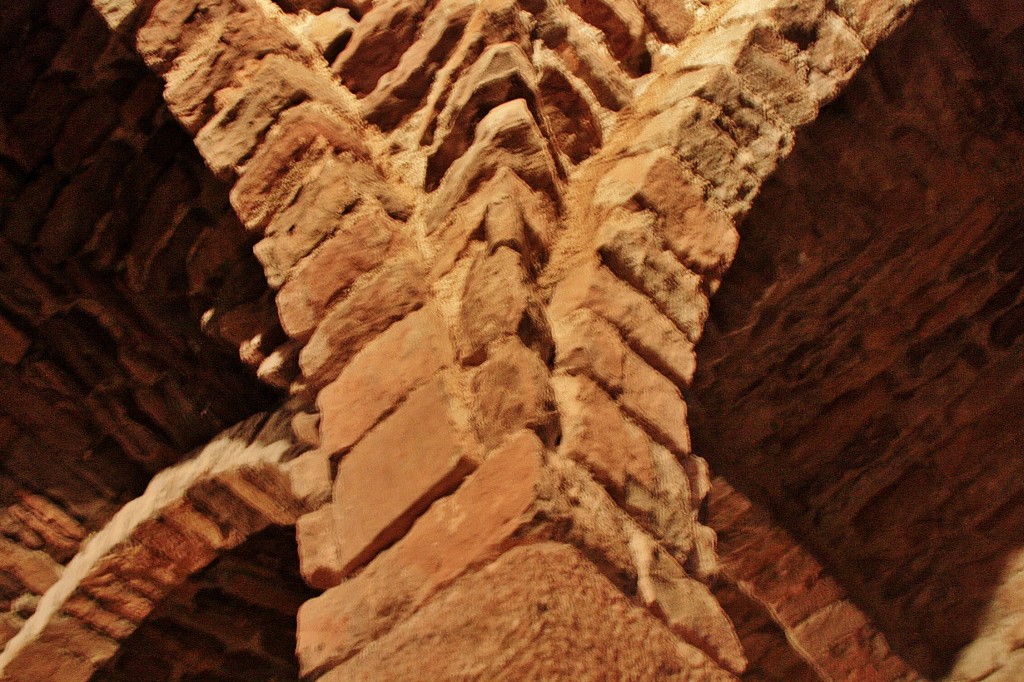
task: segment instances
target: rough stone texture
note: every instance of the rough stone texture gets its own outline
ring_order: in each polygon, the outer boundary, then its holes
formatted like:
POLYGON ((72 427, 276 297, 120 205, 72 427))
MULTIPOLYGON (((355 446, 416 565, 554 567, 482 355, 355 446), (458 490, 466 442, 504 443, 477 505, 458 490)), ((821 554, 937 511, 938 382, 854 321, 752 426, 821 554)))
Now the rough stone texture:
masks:
POLYGON ((547 543, 511 550, 489 566, 461 580, 403 624, 321 679, 330 680, 395 678, 409 680, 465 679, 488 680, 556 679, 605 680, 608 670, 619 671, 618 680, 728 680, 736 678, 711 664, 699 651, 680 642, 651 614, 631 604, 576 551, 564 545, 547 543))
POLYGON ((0 654, 2 677, 12 680, 49 679, 86 680, 118 651, 118 642, 128 637, 168 593, 225 549, 232 548, 272 523, 293 524, 302 508, 294 498, 281 460, 291 451, 289 422, 291 413, 260 414, 223 433, 184 462, 164 470, 152 479, 144 494, 121 508, 105 528, 89 540, 39 601, 37 609, 0 654))
POLYGON ((449 396, 440 377, 412 391, 395 412, 370 431, 341 461, 336 474, 333 501, 340 564, 344 573, 349 573, 403 534, 419 514, 437 498, 451 491, 475 467, 477 458, 476 447, 470 436, 459 432, 449 413, 449 396))
POLYGON ((0 196, 0 448, 6 452, 0 484, 0 636, 12 641, 0 658, 3 679, 86 679, 113 657, 101 677, 155 679, 287 677, 357 679, 895 679, 1015 677, 1020 646, 1014 411, 1019 405, 1019 138, 1024 14, 1010 2, 926 0, 904 30, 912 0, 384 0, 95 0, 32 0, 0 9, 0 196), (288 665, 296 592, 274 591, 281 574, 239 580, 230 610, 201 571, 269 522, 295 524, 300 574, 324 594, 303 604, 295 633, 300 669, 288 665), (272 445, 209 446, 204 465, 172 465, 86 545, 82 543, 158 470, 268 401, 199 334, 201 330, 279 392, 272 445))
POLYGON ((91 678, 97 682, 133 682, 140 679, 155 680, 191 679, 227 680, 295 680, 299 676, 294 655, 294 618, 299 605, 316 594, 304 584, 298 570, 295 540, 291 528, 273 526, 252 536, 238 547, 220 556, 167 596, 143 624, 122 645, 116 657, 91 678))
MULTIPOLYGON (((875 623, 894 651, 926 678, 1013 679, 1020 674, 1019 652, 1012 633, 1021 613, 1016 569, 1021 542, 1020 425, 1014 415, 1022 397, 1020 173, 1021 137, 1020 39, 1004 42, 957 3, 938 2, 921 6, 908 24, 880 45, 834 109, 826 109, 766 187, 744 226, 744 243, 715 300, 690 403, 695 445, 733 485, 767 508, 827 566, 846 593, 875 623)), ((1020 10, 1005 14, 1007 25, 1021 25, 1020 10)))

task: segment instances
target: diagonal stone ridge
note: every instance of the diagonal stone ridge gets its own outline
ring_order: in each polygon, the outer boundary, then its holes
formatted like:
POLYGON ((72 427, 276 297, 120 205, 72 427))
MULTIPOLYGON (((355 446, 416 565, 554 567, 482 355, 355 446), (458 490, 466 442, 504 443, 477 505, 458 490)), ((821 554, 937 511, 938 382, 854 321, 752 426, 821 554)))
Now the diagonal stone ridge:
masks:
MULTIPOLYGON (((257 523, 295 523, 304 578, 323 592, 299 611, 298 654, 303 679, 387 679, 392 660, 405 678, 544 679, 737 679, 748 666, 744 644, 712 588, 718 569, 715 533, 703 517, 712 480, 706 463, 691 447, 683 390, 691 383, 711 300, 736 252, 743 220, 762 184, 792 148, 795 132, 841 91, 873 47, 906 17, 911 0, 393 0, 339 3, 293 0, 94 0, 94 6, 164 80, 164 99, 215 175, 232 185, 231 204, 254 241, 285 337, 260 363, 257 376, 290 392, 307 411, 292 419, 292 430, 312 448, 281 473, 282 442, 231 447, 202 473, 223 512, 239 501, 257 523), (614 619, 573 643, 576 620, 601 617, 614 619), (516 666, 485 652, 511 639, 517 642, 516 666), (574 669, 563 657, 584 651, 598 659, 574 669), (509 613, 496 617, 496 599, 504 594, 509 613), (632 653, 610 644, 634 641, 632 653)), ((171 584, 250 531, 229 523, 193 560, 159 555, 150 578, 132 548, 160 542, 166 508, 193 503, 198 492, 172 499, 159 486, 177 475, 172 468, 153 481, 141 518, 128 511, 83 549, 0 660, 11 680, 38 665, 62 627, 99 641, 108 657, 171 584), (119 602, 118 590, 131 588, 132 603, 119 602)), ((827 650, 800 639, 807 626, 775 614, 813 670, 827 672, 827 650)), ((84 680, 101 660, 86 643, 52 659, 84 680)))

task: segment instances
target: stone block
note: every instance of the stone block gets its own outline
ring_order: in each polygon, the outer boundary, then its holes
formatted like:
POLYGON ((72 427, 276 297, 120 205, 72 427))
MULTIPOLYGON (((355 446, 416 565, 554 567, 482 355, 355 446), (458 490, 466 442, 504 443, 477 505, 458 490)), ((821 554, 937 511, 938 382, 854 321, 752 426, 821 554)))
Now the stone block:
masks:
POLYGON ((36 245, 44 257, 55 262, 61 262, 77 254, 88 241, 101 218, 111 207, 114 195, 126 166, 131 158, 132 151, 125 145, 117 143, 108 143, 94 156, 90 164, 75 176, 64 186, 41 228, 37 237, 36 245))
POLYGON ((323 680, 380 679, 427 680, 472 678, 502 680, 678 680, 697 679, 715 682, 736 679, 696 648, 678 639, 651 613, 633 604, 576 549, 558 543, 542 543, 512 549, 492 564, 460 580, 430 604, 344 664, 324 676, 323 680))
POLYGON ((316 509, 329 501, 333 483, 330 458, 323 450, 311 450, 288 462, 285 466, 290 479, 293 497, 304 505, 305 509, 316 509))
POLYGON ((311 448, 317 448, 320 444, 319 428, 321 416, 319 412, 313 412, 299 411, 291 418, 291 428, 296 441, 311 448))
POLYGON ((228 4, 212 0, 160 0, 153 4, 146 18, 137 31, 135 37, 135 47, 151 68, 161 74, 166 72, 176 58, 198 39, 204 30, 209 30, 209 25, 223 21, 229 10, 228 4))
POLYGON ((477 238, 481 231, 494 251, 499 246, 507 246, 519 252, 526 268, 535 273, 547 262, 549 246, 549 232, 556 221, 554 210, 543 194, 533 191, 510 169, 502 167, 488 180, 471 199, 439 223, 426 225, 429 246, 436 254, 433 261, 432 273, 437 279, 449 272, 458 258, 464 254, 470 241, 477 238))
POLYGON ((666 245, 686 267, 700 274, 720 278, 731 263, 739 243, 739 236, 731 218, 713 199, 705 199, 705 182, 696 176, 668 149, 660 149, 653 152, 623 159, 602 177, 595 192, 597 206, 609 212, 616 206, 653 211, 659 217, 654 231, 665 240, 666 245))
POLYGON ((136 539, 151 548, 159 554, 167 557, 177 565, 181 566, 187 573, 193 573, 206 565, 217 556, 216 550, 202 538, 185 532, 173 524, 161 522, 142 524, 136 531, 136 539))
POLYGON ((315 675, 352 656, 472 566, 481 565, 498 556, 518 531, 530 524, 536 512, 534 506, 542 490, 542 445, 532 433, 522 431, 493 453, 453 494, 437 501, 416 522, 403 538, 376 558, 362 572, 303 605, 299 612, 297 649, 302 675, 315 675))
MULTIPOLYGON (((399 235, 400 224, 389 217, 377 202, 371 199, 359 203, 354 211, 338 219, 329 219, 325 221, 337 230, 292 268, 276 299, 282 327, 292 338, 308 339, 333 301, 350 288, 357 278, 379 267, 383 263, 394 243, 407 244, 399 235)), ((296 220, 297 229, 268 239, 262 252, 269 258, 270 245, 286 241, 296 245, 296 235, 304 227, 297 227, 304 222, 314 220, 311 209, 317 205, 312 197, 308 206, 296 220)), ((277 248, 274 255, 280 256, 284 248, 277 248)), ((276 270, 285 268, 283 264, 274 266, 276 270)), ((319 236, 311 233, 312 240, 319 236)), ((305 250, 308 244, 298 248, 305 250)))
POLYGON ((317 405, 322 414, 321 423, 322 448, 326 454, 333 455, 349 448, 417 386, 433 376, 452 361, 452 352, 446 329, 433 307, 426 307, 410 314, 387 329, 355 355, 336 380, 324 388, 317 397, 317 405))
POLYGON ((548 309, 549 316, 557 322, 584 309, 591 310, 614 325, 634 350, 650 364, 679 384, 687 384, 692 380, 696 365, 694 345, 677 326, 662 313, 651 300, 617 278, 604 267, 578 268, 569 274, 555 287, 548 309))
POLYGON ((482 252, 473 265, 467 278, 459 315, 460 328, 459 343, 459 355, 466 363, 477 364, 486 357, 488 345, 500 338, 515 335, 524 317, 532 307, 533 297, 519 253, 507 247, 500 247, 493 253, 482 252))
POLYGON ((343 572, 347 574, 370 560, 382 549, 402 537, 420 515, 435 499, 451 492, 476 466, 479 456, 476 445, 452 423, 448 404, 449 398, 440 377, 412 392, 400 406, 361 440, 339 463, 334 487, 333 506, 339 537, 339 557, 343 572))
POLYGON ((672 0, 639 0, 639 4, 658 37, 665 42, 674 43, 681 42, 688 34, 694 23, 694 16, 692 11, 683 3, 672 0))
POLYGON ((332 65, 333 69, 349 89, 358 94, 366 94, 372 91, 381 77, 396 66, 406 48, 412 43, 424 14, 430 6, 428 0, 388 0, 375 3, 362 19, 351 40, 332 65))
POLYGON ((352 356, 393 323, 422 306, 427 293, 427 286, 418 254, 409 253, 386 261, 379 269, 362 277, 354 283, 348 295, 329 310, 300 354, 299 363, 304 376, 316 387, 321 387, 336 378, 352 356))
POLYGON ((808 64, 810 68, 808 79, 812 97, 822 106, 837 96, 844 85, 850 80, 867 57, 868 52, 859 36, 842 17, 832 12, 826 12, 818 26, 816 40, 808 49, 808 64))
POLYGON ((549 369, 536 353, 522 345, 517 339, 510 339, 496 348, 492 356, 474 372, 471 381, 473 400, 473 416, 481 441, 488 447, 495 447, 508 436, 524 428, 535 430, 545 442, 552 444, 557 431, 557 412, 549 378, 549 369))
POLYGON ((537 109, 536 79, 533 66, 522 48, 513 42, 503 42, 488 46, 472 65, 455 83, 442 111, 438 115, 433 136, 434 144, 428 155, 425 186, 428 191, 436 188, 441 178, 454 160, 464 155, 474 140, 475 127, 479 119, 479 113, 521 97, 531 112, 537 109))
MULTIPOLYGON (((705 38, 693 52, 691 58, 694 66, 719 65, 734 69, 742 76, 747 87, 757 96, 765 100, 787 124, 797 126, 810 122, 817 115, 817 105, 810 97, 805 70, 801 68, 798 47, 784 38, 774 28, 762 21, 738 21, 705 38)), ((815 4, 792 4, 801 13, 815 4)), ((795 16, 794 21, 798 23, 803 19, 795 16)))
POLYGON ((655 370, 638 356, 630 351, 624 356, 622 390, 618 397, 623 409, 644 426, 650 435, 678 455, 688 454, 691 450, 689 432, 686 419, 687 414, 686 405, 678 388, 668 379, 655 370))
POLYGON ((230 196, 233 207, 248 229, 261 232, 280 210, 292 203, 308 178, 327 155, 348 152, 360 160, 369 161, 370 155, 363 138, 363 131, 359 125, 342 114, 316 102, 305 102, 283 112, 262 143, 244 168, 239 179, 232 188, 230 196))
POLYGON ((649 454, 649 445, 641 430, 628 423, 613 400, 589 378, 555 374, 551 380, 557 399, 561 419, 562 437, 559 452, 587 468, 599 482, 608 487, 613 496, 621 499, 624 494, 627 481, 634 480, 646 488, 654 486, 655 470, 649 454))
POLYGON ((682 639, 708 653, 715 662, 730 672, 738 675, 743 673, 747 664, 742 645, 731 621, 707 585, 687 576, 679 563, 653 543, 636 537, 632 546, 638 569, 638 593, 643 603, 660 614, 670 629, 682 639))
POLYGON ((556 320, 552 327, 556 345, 556 369, 572 375, 585 374, 601 384, 610 394, 616 394, 622 389, 623 369, 626 347, 617 330, 608 322, 589 309, 581 309, 570 316, 556 320))
POLYGON ((478 9, 479 3, 474 0, 458 0, 446 3, 443 11, 431 11, 424 19, 415 42, 404 52, 395 68, 382 76, 373 90, 362 101, 366 119, 387 131, 394 129, 404 118, 412 114, 410 103, 425 98, 435 82, 435 78, 453 47, 463 36, 463 31, 478 9))
POLYGON ((458 204, 504 167, 514 172, 532 189, 549 195, 554 202, 560 202, 561 185, 558 171, 551 156, 547 142, 525 100, 517 99, 492 108, 476 127, 474 141, 463 155, 452 162, 433 195, 432 204, 424 214, 428 226, 442 223, 458 204))
POLYGON ((338 537, 334 510, 331 505, 326 505, 317 510, 299 517, 296 523, 296 536, 301 574, 306 583, 316 589, 325 590, 340 583, 343 575, 338 549, 338 537))
POLYGON ((272 54, 263 58, 248 76, 243 85, 226 98, 225 104, 196 135, 195 142, 213 172, 221 178, 233 178, 242 164, 249 159, 272 125, 284 111, 304 101, 314 101, 340 112, 348 111, 349 104, 335 84, 325 73, 278 54, 272 54))
POLYGON ((700 276, 687 268, 670 252, 662 248, 651 220, 643 214, 620 212, 606 219, 599 229, 597 239, 597 248, 601 258, 615 274, 650 297, 661 311, 675 323, 691 343, 695 344, 699 339, 709 312, 709 302, 700 276))
POLYGON ((567 5, 588 23, 598 28, 603 34, 604 42, 610 52, 627 72, 636 73, 641 66, 643 57, 647 56, 644 41, 646 37, 646 24, 643 15, 634 0, 568 0, 567 5))

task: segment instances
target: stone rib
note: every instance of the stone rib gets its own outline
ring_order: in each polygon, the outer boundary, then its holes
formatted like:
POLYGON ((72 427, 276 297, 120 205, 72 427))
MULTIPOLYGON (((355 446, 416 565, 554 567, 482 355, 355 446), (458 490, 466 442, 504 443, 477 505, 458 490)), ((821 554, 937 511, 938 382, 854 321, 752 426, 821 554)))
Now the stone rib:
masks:
MULTIPOLYGON (((357 26, 332 67, 350 91, 332 80, 322 56, 259 0, 196 0, 208 18, 199 28, 183 28, 172 0, 159 0, 139 13, 138 49, 168 81, 167 100, 218 175, 239 181, 231 198, 243 221, 265 237, 257 248, 292 340, 263 372, 296 390, 323 396, 378 341, 423 308, 437 311, 454 343, 454 356, 429 358, 424 376, 400 383, 345 434, 321 420, 322 460, 342 455, 329 516, 321 509, 305 519, 304 571, 322 585, 343 591, 370 580, 437 507, 458 498, 475 479, 459 484, 481 459, 481 471, 524 428, 540 437, 540 466, 579 477, 592 505, 569 515, 585 529, 567 538, 600 567, 612 566, 619 588, 660 616, 673 632, 734 673, 746 664, 730 623, 702 583, 714 571, 713 533, 694 519, 708 489, 706 466, 691 452, 680 390, 689 382, 708 303, 735 251, 738 225, 762 183, 791 146, 794 129, 815 117, 900 15, 879 2, 720 2, 676 33, 666 29, 663 3, 615 1, 528 3, 522 13, 512 2, 489 1, 447 25, 438 14, 457 4, 393 1, 376 5, 357 26), (364 520, 340 511, 359 504, 393 452, 406 464, 419 455, 388 446, 390 438, 407 438, 411 394, 436 384, 436 395, 423 415, 452 427, 432 443, 443 456, 409 472, 409 479, 364 520), (321 296, 301 323, 287 317, 289 294, 310 290, 320 262, 343 268, 342 259, 325 256, 333 239, 350 237, 351 219, 372 196, 388 214, 374 238, 399 235, 383 249, 369 248, 342 287, 321 296), (627 435, 599 462, 586 443, 585 413, 599 402, 636 419, 657 443, 634 450, 627 435), (537 77, 548 62, 580 77, 561 80, 577 88, 591 137, 581 148, 557 113, 565 107, 537 77), (642 301, 643 314, 604 301, 592 282, 607 278, 642 301), (320 112, 308 142, 293 146, 286 123, 300 106, 320 112), (409 75, 410 56, 423 53, 438 75, 429 91, 409 75), (608 334, 574 335, 572 322, 591 313, 618 327, 608 334), (655 517, 681 515, 686 523, 663 519, 640 531, 621 508, 655 517), (659 477, 690 493, 678 498, 651 482, 659 477), (360 107, 388 129, 386 137, 358 117, 360 107), (217 42, 226 45, 211 65, 199 56, 217 42), (579 374, 594 378, 603 386, 588 393, 579 374), (319 535, 332 551, 308 549, 319 535), (532 28, 544 48, 529 49, 532 28), (516 391, 503 392, 501 382, 518 382, 516 391), (498 187, 505 202, 487 200, 498 187), (609 488, 592 490, 592 475, 609 488), (656 181, 664 172, 679 183, 656 181), (677 210, 681 193, 690 210, 677 210), (431 31, 417 32, 423 17, 431 31)), ((354 652, 314 651, 303 664, 307 676, 324 672, 354 652)), ((134 30, 123 5, 98 2, 109 22, 134 30)), ((554 504, 566 503, 566 485, 551 493, 554 504)), ((628 433, 646 445, 648 436, 634 426, 628 433)), ((386 366, 377 380, 392 381, 386 366)))
POLYGON ((187 460, 156 475, 142 496, 124 506, 99 533, 89 539, 40 601, 38 608, 0 655, 0 679, 13 681, 46 679, 87 680, 117 651, 118 642, 127 638, 164 596, 217 556, 268 525, 294 523, 302 508, 292 493, 289 478, 282 466, 284 457, 292 450, 287 412, 254 416, 217 437, 187 460))

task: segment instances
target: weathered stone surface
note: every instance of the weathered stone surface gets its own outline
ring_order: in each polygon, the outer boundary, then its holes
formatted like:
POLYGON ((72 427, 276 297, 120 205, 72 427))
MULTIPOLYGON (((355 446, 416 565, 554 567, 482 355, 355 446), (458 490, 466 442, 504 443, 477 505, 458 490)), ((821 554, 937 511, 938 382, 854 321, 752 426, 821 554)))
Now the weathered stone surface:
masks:
POLYGON ((244 169, 231 191, 232 206, 250 230, 263 230, 279 210, 289 205, 321 160, 332 150, 336 153, 347 152, 362 160, 369 160, 370 154, 356 124, 339 112, 312 100, 293 106, 282 113, 244 169))
POLYGON ((313 383, 321 386, 336 378, 348 360, 374 337, 403 316, 420 307, 426 294, 423 274, 418 258, 410 254, 385 262, 381 268, 364 276, 354 283, 347 296, 332 307, 325 316, 300 354, 299 361, 303 374, 313 383))
POLYGON ((382 76, 371 93, 361 101, 368 120, 387 129, 393 128, 411 113, 411 108, 427 95, 435 75, 442 66, 454 42, 458 40, 479 4, 470 0, 462 0, 458 2, 448 2, 435 6, 423 23, 418 38, 402 56, 396 67, 382 76))
POLYGON ((232 177, 252 154, 271 126, 285 110, 307 100, 312 100, 341 112, 347 111, 348 103, 325 73, 279 55, 270 55, 263 58, 246 81, 221 109, 196 135, 196 145, 213 171, 220 177, 232 177))
POLYGON ((315 511, 300 517, 296 522, 296 535, 302 576, 310 586, 319 589, 327 589, 339 583, 343 575, 343 569, 338 550, 338 534, 334 510, 329 504, 315 511))
POLYGON ((402 54, 414 40, 419 19, 431 4, 426 0, 389 0, 381 3, 376 3, 362 20, 349 43, 333 64, 334 71, 340 75, 343 83, 356 93, 364 94, 373 90, 380 77, 397 65, 402 54))
POLYGON ((507 102, 521 98, 532 113, 537 107, 536 77, 529 59, 516 43, 508 42, 488 46, 465 74, 455 85, 443 109, 438 116, 434 134, 434 144, 428 158, 425 186, 429 190, 435 188, 454 160, 464 155, 474 141, 475 128, 481 113, 507 102))
POLYGON ((0 655, 0 676, 11 680, 58 679, 88 679, 97 668, 117 651, 117 640, 125 637, 147 617, 162 596, 215 556, 216 550, 237 545, 247 536, 271 523, 294 523, 299 507, 291 496, 280 463, 289 443, 277 439, 291 415, 277 414, 268 417, 262 414, 222 434, 185 463, 166 469, 153 479, 145 494, 123 507, 111 522, 74 558, 39 603, 38 608, 0 655), (100 609, 78 609, 66 614, 65 607, 75 598, 101 603, 126 626, 109 637, 106 619, 94 624, 90 617, 103 615, 100 609))
POLYGON ((347 659, 385 632, 439 590, 470 568, 496 557, 515 533, 528 524, 535 512, 531 509, 541 489, 541 445, 534 435, 522 431, 488 458, 455 493, 433 504, 401 540, 370 563, 365 570, 303 606, 299 613, 298 654, 303 674, 322 672, 347 659), (436 547, 446 545, 446 552, 437 552, 436 547))
MULTIPOLYGON (((165 75, 166 85, 164 96, 169 108, 193 135, 210 120, 222 106, 223 102, 218 100, 230 86, 237 85, 239 76, 266 55, 270 55, 275 68, 287 71, 288 65, 273 53, 289 54, 291 58, 308 62, 311 56, 287 29, 274 21, 256 4, 238 3, 231 10, 222 3, 200 2, 194 10, 207 20, 187 22, 201 29, 193 33, 186 27, 182 32, 188 43, 182 44, 170 70, 165 75)), ((274 101, 272 97, 262 100, 266 105, 274 101)), ((296 70, 291 77, 301 78, 296 70)), ((264 76, 263 84, 269 86, 264 76)))
MULTIPOLYGON (((343 215, 337 224, 336 231, 316 246, 310 254, 288 270, 288 279, 281 288, 276 299, 283 330, 294 338, 307 340, 333 301, 349 289, 357 278, 380 267, 390 252, 394 253, 407 244, 400 235, 400 224, 390 218, 376 200, 360 200, 353 211, 343 215)), ((298 219, 304 222, 313 218, 308 207, 298 219)), ((316 209, 323 210, 323 206, 315 202, 316 209)), ((287 238, 291 239, 295 232, 290 232, 287 238)))
POLYGON ((307 452, 288 462, 285 466, 287 470, 293 493, 296 499, 302 503, 303 508, 316 509, 329 502, 332 491, 333 474, 329 456, 323 451, 315 449, 307 452))
POLYGON ((647 443, 641 431, 627 422, 612 399, 590 380, 584 377, 556 375, 551 378, 558 401, 563 433, 560 451, 587 467, 599 481, 610 487, 616 495, 623 495, 627 480, 634 480, 647 487, 652 486, 656 473, 649 457, 647 443))
POLYGON ((633 72, 638 71, 644 58, 649 56, 646 51, 644 43, 646 28, 643 15, 635 2, 625 2, 621 0, 569 0, 568 6, 584 20, 600 29, 603 33, 604 41, 611 53, 626 71, 633 72))
MULTIPOLYGON (((0 9, 0 342, 0 536, 13 547, 0 579, 0 643, 17 636, 7 674, 24 679, 290 678, 294 608, 313 593, 278 589, 277 559, 295 547, 273 548, 247 564, 225 551, 267 524, 296 521, 307 580, 330 591, 306 612, 300 649, 307 676, 442 677, 470 665, 477 676, 786 679, 912 679, 851 602, 833 598, 844 580, 896 634, 904 612, 923 632, 899 643, 927 669, 976 625, 980 640, 956 661, 966 678, 1012 676, 1019 644, 1019 592, 1012 579, 995 588, 1021 517, 1012 461, 1006 453, 1019 407, 1015 344, 1024 333, 1015 220, 1020 11, 999 0, 941 1, 931 37, 868 69, 869 109, 840 105, 810 138, 827 161, 819 175, 854 178, 840 193, 813 188, 771 214, 787 229, 767 241, 750 220, 745 241, 788 248, 785 258, 756 256, 738 270, 747 297, 709 318, 706 304, 732 260, 736 229, 762 186, 800 184, 775 165, 794 148, 794 128, 817 115, 911 3, 900 0, 743 0, 393 1, 321 0, 95 0, 33 0, 0 9), (697 341, 709 319, 741 353, 718 362, 713 334, 704 371, 741 374, 714 443, 740 433, 757 487, 840 579, 799 548, 738 551, 765 570, 713 590, 715 532, 700 523, 708 485, 707 463, 689 453, 686 403, 697 341), (238 437, 254 445, 300 440, 274 453, 275 464, 221 472, 184 487, 153 479, 167 496, 94 540, 123 539, 96 560, 91 542, 42 598, 48 581, 120 504, 210 433, 285 391, 297 397, 288 414, 238 437), (191 332, 200 325, 274 388, 261 399, 191 332), (824 411, 820 425, 763 407, 783 393, 824 411), (336 527, 342 502, 376 514, 364 538, 336 527), (799 301, 806 286, 821 303, 812 313, 757 302, 776 283, 773 300, 799 301), (747 336, 770 346, 788 337, 809 341, 790 356, 766 360, 747 336), (960 595, 993 595, 991 610, 951 619, 960 595), (882 207, 914 204, 945 229, 929 230, 882 207), (374 548, 356 573, 337 552, 347 540, 374 548), (211 181, 188 142, 197 130, 199 146, 232 191, 211 181), (105 672, 95 670, 144 619, 148 624, 105 672), (342 477, 359 489, 328 504, 340 455, 342 477), (443 381, 446 397, 412 414, 418 395, 443 381), (891 102, 938 102, 927 115, 895 113, 891 102), (894 125, 874 144, 856 132, 885 117, 894 125), (893 297, 876 280, 878 268, 906 276, 893 297), (864 163, 865 147, 898 149, 896 161, 864 163), (162 108, 160 78, 145 77, 133 47, 167 80, 162 108), (892 547, 921 548, 913 561, 890 563, 892 547), (942 67, 900 77, 922 54, 942 67), (461 451, 484 463, 463 483, 461 451), (1002 187, 986 200, 980 178, 998 177, 1002 187), (917 511, 888 523, 896 499, 917 511), (904 304, 909 326, 879 312, 904 304), (743 648, 716 597, 742 625, 743 648), (564 656, 570 634, 584 644, 577 657, 564 656), (368 442, 379 452, 345 469, 368 442), (325 405, 322 442, 311 404, 325 405), (829 377, 827 389, 811 389, 807 374, 829 377), (736 326, 737 307, 763 314, 736 326), (885 248, 919 264, 899 269, 885 248), (909 342, 909 374, 896 370, 909 342), (204 565, 228 567, 192 580, 204 565), (866 451, 888 453, 862 467, 866 451), (333 59, 341 87, 323 67, 333 59), (844 509, 833 489, 855 500, 844 509)), ((209 456, 232 468, 236 452, 228 446, 209 456)))
POLYGON ((459 356, 466 362, 476 364, 488 355, 488 346, 499 339, 515 335, 525 317, 535 312, 532 292, 519 253, 507 247, 500 247, 493 253, 481 253, 474 263, 466 282, 459 316, 460 330, 459 356))
POLYGON ((321 415, 321 435, 323 452, 336 455, 350 447, 415 388, 452 362, 453 354, 446 330, 434 309, 427 307, 414 312, 394 324, 355 355, 336 380, 319 392, 317 402, 321 415), (381 371, 389 372, 389 381, 380 381, 381 371))
POLYGON ((467 202, 440 224, 428 226, 428 242, 435 253, 432 271, 437 277, 447 273, 466 249, 467 245, 480 230, 493 248, 503 245, 519 252, 524 263, 531 272, 536 271, 548 258, 553 228, 557 221, 552 208, 543 195, 532 190, 510 169, 503 167, 467 202))
MULTIPOLYGON (((778 522, 823 564, 886 639, 886 647, 844 606, 830 606, 813 563, 775 540, 747 539, 731 555, 749 558, 754 576, 768 563, 778 568, 746 584, 792 606, 780 612, 797 619, 820 613, 799 635, 824 638, 807 647, 823 657, 832 678, 899 678, 884 653, 888 649, 919 675, 931 679, 968 679, 1014 677, 1014 657, 1007 649, 1016 608, 1005 609, 998 596, 1019 556, 1020 484, 1015 461, 1021 431, 1011 411, 1020 408, 1020 345, 1000 338, 998 320, 1020 300, 1020 259, 1020 220, 1001 217, 1020 200, 1009 172, 1023 144, 1019 135, 1003 136, 988 116, 1016 107, 989 87, 977 87, 978 68, 999 83, 1010 73, 963 62, 963 46, 976 39, 974 55, 986 54, 984 34, 960 7, 920 4, 905 27, 878 46, 837 102, 798 135, 793 155, 778 169, 745 221, 739 254, 717 295, 694 389, 688 391, 694 446, 720 475, 773 513, 778 522), (966 657, 980 654, 968 675, 955 669, 966 657), (770 543, 778 553, 759 554, 770 543)), ((838 12, 849 18, 851 6, 885 13, 903 3, 835 3, 838 12)))
POLYGON ((693 11, 683 3, 672 2, 671 0, 639 0, 639 5, 652 25, 654 30, 662 40, 677 43, 684 39, 694 23, 693 11))
POLYGON ((537 354, 513 338, 494 349, 494 354, 472 374, 471 387, 473 395, 472 412, 481 441, 488 447, 494 447, 508 436, 526 427, 535 431, 550 445, 557 432, 557 416, 553 393, 549 383, 549 369, 537 354))
POLYGON ((570 317, 558 319, 552 327, 556 343, 556 366, 569 374, 586 374, 599 383, 613 396, 622 390, 625 356, 627 352, 625 343, 611 324, 590 310, 582 308, 570 317))
POLYGON ((642 210, 652 210, 658 217, 656 232, 681 262, 696 273, 718 277, 727 269, 737 248, 739 237, 731 219, 725 211, 705 199, 703 182, 686 169, 682 162, 667 150, 662 149, 619 162, 601 181, 596 190, 598 207, 611 207, 631 204, 642 210))
POLYGON ((474 677, 499 680, 538 679, 600 680, 612 677, 625 680, 666 679, 730 680, 736 678, 710 661, 703 653, 673 637, 662 624, 645 611, 631 605, 579 552, 565 545, 547 543, 512 549, 493 564, 454 584, 446 593, 386 636, 323 678, 331 680, 392 678, 423 680, 474 677))
POLYGON ((597 251, 612 272, 650 297, 657 305, 686 335, 693 344, 698 341, 708 314, 709 305, 706 293, 702 289, 702 278, 681 264, 671 252, 661 248, 651 221, 641 214, 629 214, 617 213, 602 224, 598 236, 597 251))
POLYGON ((556 319, 580 309, 590 309, 613 324, 636 351, 651 364, 681 384, 687 384, 692 378, 696 363, 692 341, 647 298, 602 267, 580 268, 563 279, 555 289, 549 309, 552 318, 556 319))
POLYGON ((631 351, 624 355, 622 387, 619 400, 624 410, 631 415, 648 430, 654 438, 679 455, 688 454, 691 450, 686 418, 686 405, 677 387, 631 351))
POLYGON ((348 574, 371 559, 382 549, 404 535, 418 517, 435 499, 452 491, 477 464, 480 455, 468 434, 459 433, 449 414, 448 396, 440 376, 412 392, 393 413, 366 435, 339 463, 332 502, 339 539, 338 555, 343 574, 348 574))
POLYGON ((464 198, 503 167, 511 169, 530 187, 556 198, 559 193, 559 178, 547 144, 525 100, 517 99, 492 108, 477 125, 473 144, 447 170, 434 197, 427 215, 429 223, 439 223, 464 198))

